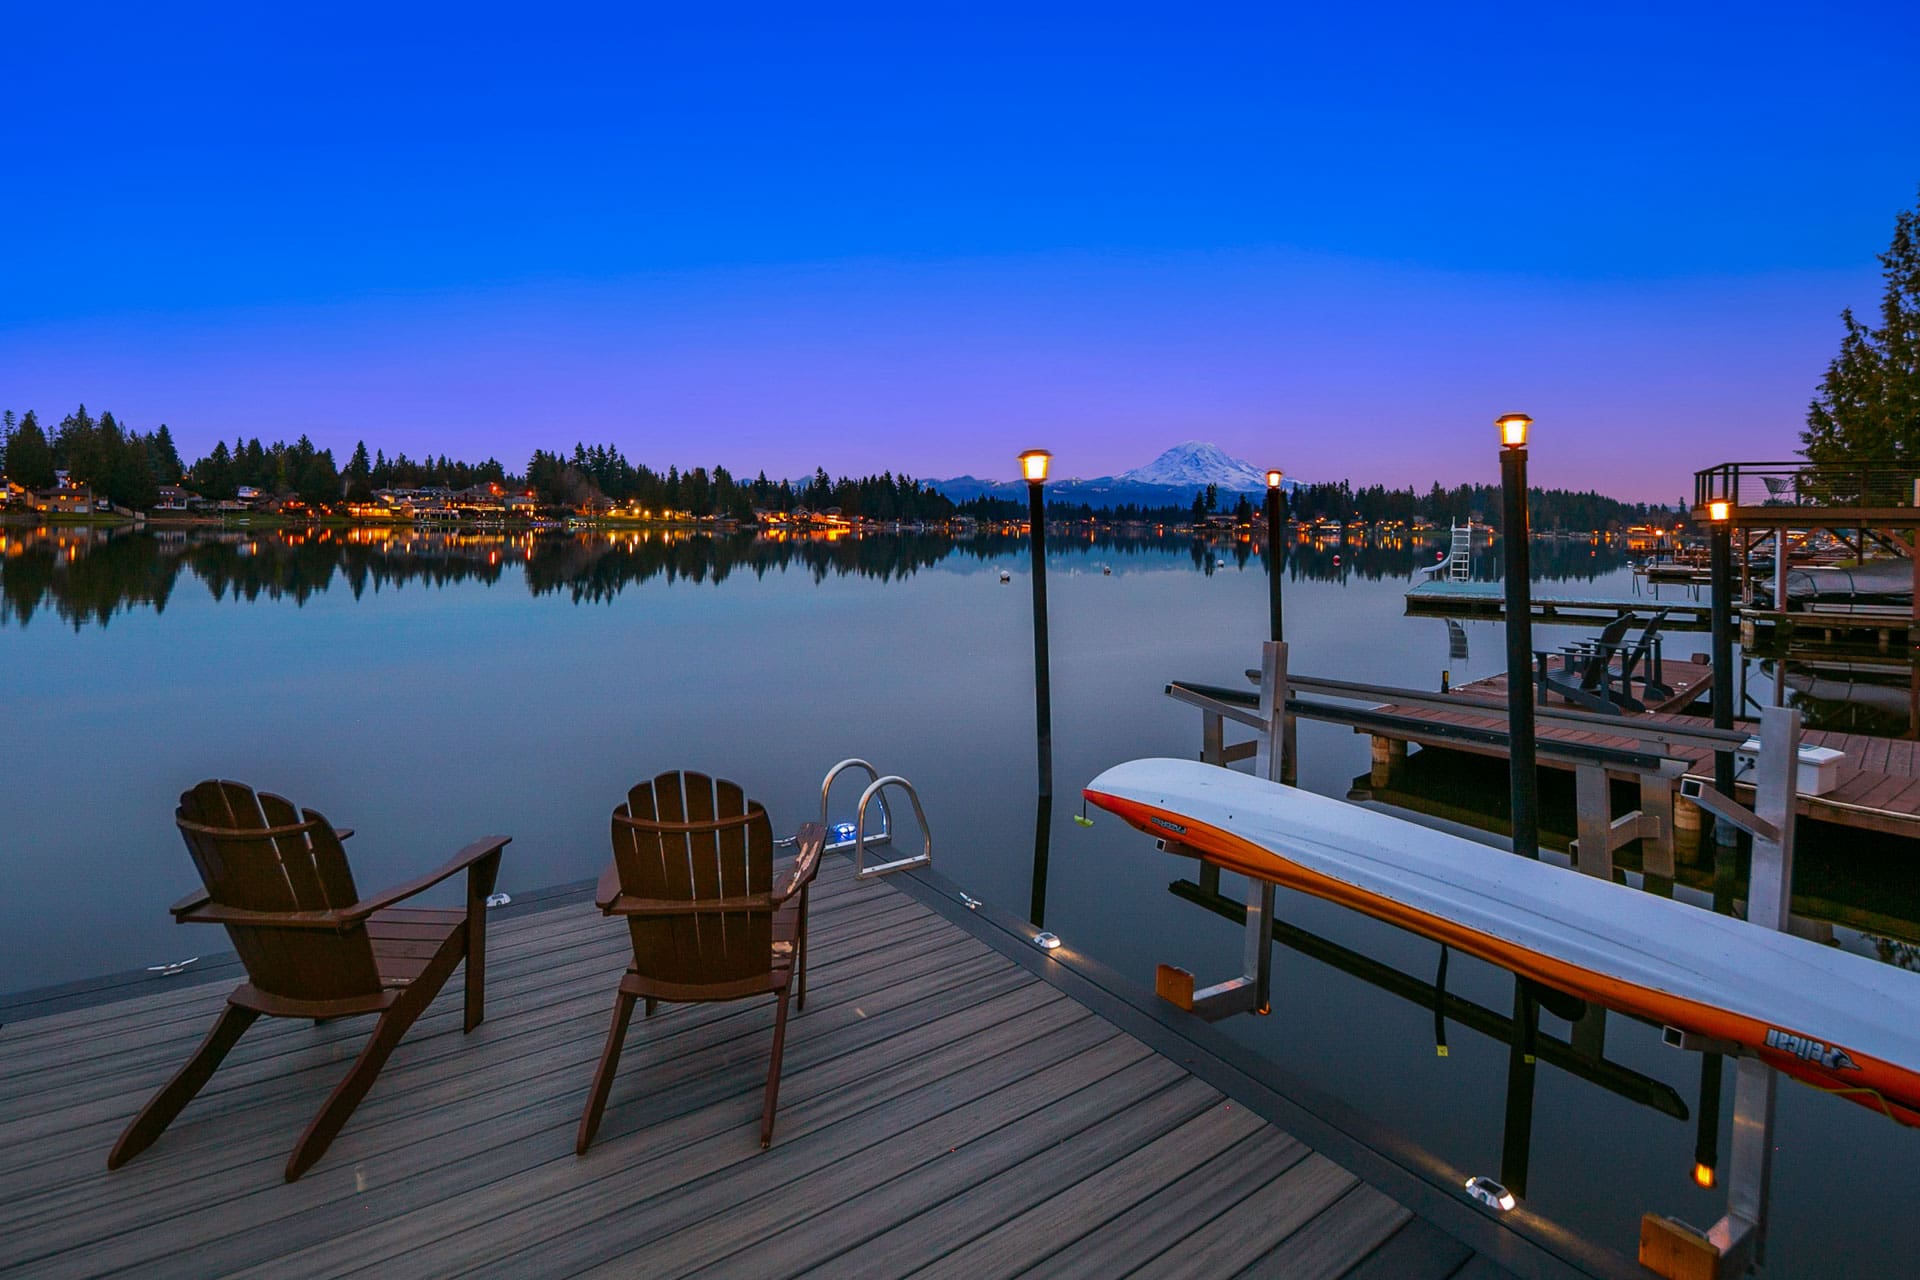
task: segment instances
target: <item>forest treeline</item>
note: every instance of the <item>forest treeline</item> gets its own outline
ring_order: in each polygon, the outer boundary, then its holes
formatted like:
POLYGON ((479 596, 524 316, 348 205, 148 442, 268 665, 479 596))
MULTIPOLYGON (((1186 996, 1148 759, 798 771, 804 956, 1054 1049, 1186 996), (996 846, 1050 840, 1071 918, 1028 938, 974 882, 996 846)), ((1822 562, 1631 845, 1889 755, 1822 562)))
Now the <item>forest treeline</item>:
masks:
MULTIPOLYGON (((1025 519, 1026 502, 983 497, 959 504, 905 473, 833 478, 822 468, 803 481, 739 478, 723 466, 655 469, 630 461, 617 446, 576 444, 570 453, 536 449, 521 472, 510 472, 496 457, 470 463, 442 456, 417 459, 357 445, 344 466, 306 436, 265 446, 258 437, 219 443, 205 456, 183 465, 167 424, 147 434, 128 428, 108 412, 95 417, 82 405, 48 431, 33 412, 0 415, 0 474, 28 488, 46 488, 63 469, 121 508, 150 510, 161 486, 179 484, 212 501, 232 498, 243 488, 297 496, 313 507, 370 499, 377 489, 463 488, 486 483, 532 492, 544 507, 571 509, 603 502, 618 506, 748 520, 754 511, 837 510, 848 518, 936 522, 961 514, 988 521, 1025 519)), ((1425 492, 1340 482, 1300 485, 1286 499, 1292 519, 1376 523, 1425 519, 1442 526, 1469 520, 1498 527, 1501 506, 1498 485, 1433 486, 1425 492)), ((1598 493, 1535 489, 1528 496, 1534 530, 1605 530, 1674 518, 1671 508, 1617 501, 1598 493)), ((1248 522, 1259 514, 1247 495, 1223 495, 1211 486, 1196 492, 1190 505, 1101 507, 1049 501, 1050 518, 1174 524, 1227 514, 1248 522)))

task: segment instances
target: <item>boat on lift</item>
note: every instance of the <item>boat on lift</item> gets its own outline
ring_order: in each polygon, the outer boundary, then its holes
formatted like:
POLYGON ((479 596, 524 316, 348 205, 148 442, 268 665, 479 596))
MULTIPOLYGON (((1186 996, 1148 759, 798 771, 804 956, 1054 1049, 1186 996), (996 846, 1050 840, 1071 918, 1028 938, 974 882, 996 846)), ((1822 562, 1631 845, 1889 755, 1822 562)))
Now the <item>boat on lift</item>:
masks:
POLYGON ((1913 1126, 1920 1126, 1920 977, 1875 960, 1498 849, 1295 788, 1189 760, 1143 758, 1107 769, 1083 789, 1087 800, 1161 840, 1170 851, 1199 856, 1228 870, 1323 898, 1467 952, 1542 985, 1693 1035, 1741 1047, 1777 1070, 1913 1126))

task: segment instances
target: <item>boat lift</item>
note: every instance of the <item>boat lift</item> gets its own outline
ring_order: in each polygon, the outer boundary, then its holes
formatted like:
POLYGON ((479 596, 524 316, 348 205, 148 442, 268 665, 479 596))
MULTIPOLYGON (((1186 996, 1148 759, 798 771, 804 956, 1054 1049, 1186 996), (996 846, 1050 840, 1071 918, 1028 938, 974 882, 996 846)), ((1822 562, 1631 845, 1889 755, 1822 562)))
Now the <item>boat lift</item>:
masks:
MULTIPOLYGON (((1684 1050, 1733 1056, 1737 1065, 1726 1215, 1705 1231, 1650 1212, 1642 1220, 1638 1261, 1667 1280, 1723 1280, 1748 1274, 1763 1262, 1777 1086, 1777 1073, 1746 1046, 1666 1027, 1665 1042, 1684 1050)), ((1751 810, 1697 778, 1683 781, 1682 795, 1752 837, 1752 867, 1747 896, 1747 922, 1779 933, 1788 931, 1801 714, 1793 708, 1771 707, 1763 710, 1760 748, 1750 779, 1757 793, 1751 810)), ((1286 644, 1270 641, 1263 646, 1257 709, 1182 688, 1181 698, 1200 706, 1206 717, 1202 761, 1224 767, 1252 756, 1256 776, 1275 782, 1292 773, 1286 644), (1228 747, 1222 733, 1228 718, 1256 730, 1254 741, 1228 747)), ((1248 876, 1242 973, 1196 991, 1192 973, 1168 964, 1158 965, 1155 989, 1160 996, 1213 1022, 1239 1012, 1269 1013, 1275 884, 1248 876)), ((1159 849, 1201 860, 1200 883, 1205 891, 1218 896, 1220 867, 1180 840, 1178 830, 1156 835, 1159 849)), ((1600 867, 1583 866, 1579 869, 1611 876, 1610 856, 1600 867)))

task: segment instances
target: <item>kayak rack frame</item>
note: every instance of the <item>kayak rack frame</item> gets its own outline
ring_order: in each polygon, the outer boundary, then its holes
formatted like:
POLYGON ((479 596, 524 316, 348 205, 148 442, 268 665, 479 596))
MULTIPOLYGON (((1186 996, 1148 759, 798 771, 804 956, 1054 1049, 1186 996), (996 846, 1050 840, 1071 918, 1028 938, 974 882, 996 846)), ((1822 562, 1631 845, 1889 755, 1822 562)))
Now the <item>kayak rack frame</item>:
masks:
MULTIPOLYGON (((1736 1081, 1725 1215, 1706 1232, 1650 1212, 1642 1218, 1639 1262, 1667 1280, 1726 1280, 1751 1273, 1764 1260, 1778 1075, 1752 1051, 1666 1028, 1666 1042, 1678 1048, 1735 1056, 1736 1081)), ((1291 785, 1296 775, 1294 723, 1298 716, 1352 723, 1367 712, 1292 698, 1300 688, 1339 699, 1439 702, 1430 695, 1306 677, 1288 678, 1286 644, 1268 641, 1262 648, 1258 696, 1204 685, 1170 683, 1166 693, 1203 711, 1203 761, 1223 768, 1252 757, 1256 776, 1291 785), (1255 729, 1254 740, 1229 746, 1223 731, 1228 720, 1255 729)), ((1752 837, 1747 922, 1780 932, 1789 929, 1801 712, 1792 708, 1763 709, 1759 751, 1751 778, 1757 797, 1751 811, 1699 779, 1683 779, 1680 794, 1752 837)), ((1270 1011, 1274 883, 1248 879, 1242 974, 1196 991, 1192 973, 1164 963, 1156 971, 1156 994, 1211 1021, 1237 1013, 1270 1011)), ((1680 771, 1664 750, 1686 743, 1727 752, 1746 736, 1713 729, 1639 724, 1577 713, 1541 713, 1541 720, 1593 723, 1643 739, 1643 750, 1625 750, 1543 741, 1541 755, 1560 754, 1603 787, 1609 768, 1666 782, 1680 771)), ((1627 839, 1663 836, 1663 862, 1671 858, 1671 833, 1652 815, 1618 819, 1575 860, 1576 871, 1612 879, 1612 850, 1627 839)), ((1220 867, 1171 835, 1157 840, 1161 850, 1199 859, 1198 888, 1203 896, 1220 898, 1220 867)))

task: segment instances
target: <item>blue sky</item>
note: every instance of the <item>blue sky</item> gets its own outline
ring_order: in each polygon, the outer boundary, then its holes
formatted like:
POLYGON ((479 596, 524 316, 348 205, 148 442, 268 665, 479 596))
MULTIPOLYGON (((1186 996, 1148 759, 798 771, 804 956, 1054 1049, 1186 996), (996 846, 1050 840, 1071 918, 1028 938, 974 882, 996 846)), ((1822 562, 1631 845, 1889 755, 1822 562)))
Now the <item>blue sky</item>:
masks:
POLYGON ((1304 476, 1409 483, 1493 478, 1492 416, 1516 407, 1538 418, 1535 477, 1638 497, 1676 498, 1695 466, 1789 452, 1846 306, 1871 307, 1893 215, 1920 194, 1920 95, 1913 92, 1920 5, 1801 8, 1320 7, 730 8, 696 22, 671 9, 110 9, 10 12, 0 133, 0 405, 56 417, 81 400, 147 427, 166 420, 189 452, 241 433, 523 460, 533 446, 611 439, 639 460, 753 469, 1010 474, 1015 450, 1045 443, 1071 474, 1119 471, 1191 437, 1304 476))

